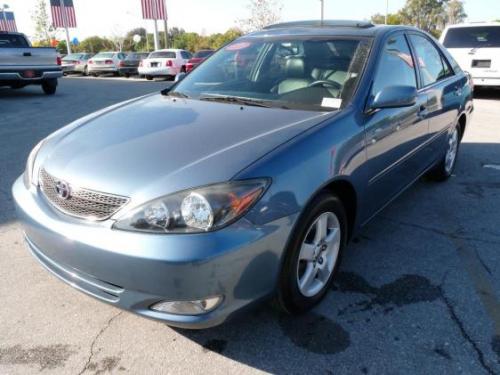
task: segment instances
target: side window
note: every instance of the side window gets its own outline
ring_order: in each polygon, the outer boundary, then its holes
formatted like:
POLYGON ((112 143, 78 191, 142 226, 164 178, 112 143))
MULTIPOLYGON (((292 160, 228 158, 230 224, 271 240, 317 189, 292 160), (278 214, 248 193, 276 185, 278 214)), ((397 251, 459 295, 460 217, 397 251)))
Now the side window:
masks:
POLYGON ((422 36, 412 34, 414 35, 410 35, 410 39, 415 49, 415 51, 418 61, 419 70, 421 74, 423 86, 428 86, 452 74, 451 70, 441 54, 431 42, 426 38, 422 36))
POLYGON ((375 95, 384 88, 390 86, 408 86, 417 87, 416 80, 416 74, 413 59, 407 42, 403 34, 399 34, 389 38, 384 47, 379 63, 372 90, 372 95, 375 95))
POLYGON ((190 53, 189 53, 185 51, 181 51, 181 55, 183 59, 189 59, 191 58, 190 53))

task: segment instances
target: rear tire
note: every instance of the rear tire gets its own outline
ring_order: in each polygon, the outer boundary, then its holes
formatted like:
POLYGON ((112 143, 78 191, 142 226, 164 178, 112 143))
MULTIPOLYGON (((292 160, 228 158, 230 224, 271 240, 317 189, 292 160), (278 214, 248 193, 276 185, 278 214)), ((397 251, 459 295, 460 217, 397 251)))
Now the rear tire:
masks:
POLYGON ((435 167, 429 171, 428 176, 432 180, 440 182, 445 181, 450 178, 453 173, 455 169, 458 152, 460 147, 461 133, 461 129, 458 123, 453 130, 448 134, 447 145, 446 153, 435 167))
POLYGON ((42 82, 42 89, 46 95, 52 95, 56 93, 57 87, 57 83, 58 85, 57 79, 50 79, 42 82))
POLYGON ((146 75, 145 78, 150 81, 153 80, 153 77, 148 75, 146 75))
POLYGON ((341 255, 347 243, 347 219, 343 205, 338 197, 325 192, 316 197, 310 204, 299 220, 287 248, 283 267, 280 275, 277 301, 282 310, 291 314, 302 313, 312 308, 323 299, 330 287, 341 260, 341 255))

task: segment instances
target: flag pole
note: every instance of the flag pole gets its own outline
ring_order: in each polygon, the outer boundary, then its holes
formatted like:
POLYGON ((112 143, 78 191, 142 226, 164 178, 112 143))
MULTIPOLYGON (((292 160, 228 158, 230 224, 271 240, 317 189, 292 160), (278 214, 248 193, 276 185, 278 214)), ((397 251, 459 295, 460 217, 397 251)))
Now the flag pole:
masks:
POLYGON ((62 14, 66 37, 67 51, 68 55, 72 53, 71 50, 71 46, 69 32, 68 26, 67 15, 65 11, 64 1, 63 0, 59 0, 62 14))
POLYGON ((166 3, 164 2, 164 20, 165 38, 165 47, 166 49, 169 48, 168 45, 168 16, 167 12, 166 3))
POLYGON ((157 19, 154 19, 154 45, 155 51, 160 49, 159 46, 158 29, 157 19))

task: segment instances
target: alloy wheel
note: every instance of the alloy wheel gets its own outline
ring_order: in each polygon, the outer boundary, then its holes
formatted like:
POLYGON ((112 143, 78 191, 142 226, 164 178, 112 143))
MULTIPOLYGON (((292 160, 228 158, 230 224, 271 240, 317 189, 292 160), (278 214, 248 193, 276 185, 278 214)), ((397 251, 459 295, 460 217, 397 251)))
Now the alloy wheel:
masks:
POLYGON ((309 228, 301 246, 297 268, 297 282, 301 294, 307 297, 311 297, 316 295, 321 292, 324 287, 328 282, 337 262, 341 241, 341 232, 340 223, 336 215, 332 212, 325 212, 318 217, 309 228))
POLYGON ((448 142, 448 146, 445 158, 445 171, 449 174, 452 172, 455 162, 458 150, 458 130, 459 129, 455 128, 452 133, 449 137, 448 142))

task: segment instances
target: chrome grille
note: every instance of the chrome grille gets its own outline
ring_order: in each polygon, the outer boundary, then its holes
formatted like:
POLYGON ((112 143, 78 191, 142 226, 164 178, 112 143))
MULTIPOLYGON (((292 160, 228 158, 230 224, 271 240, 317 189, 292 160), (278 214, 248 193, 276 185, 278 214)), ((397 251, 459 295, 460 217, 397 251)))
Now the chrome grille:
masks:
POLYGON ((56 186, 59 180, 41 168, 39 176, 40 188, 44 195, 52 206, 69 215, 90 220, 103 220, 108 218, 114 214, 128 202, 128 198, 94 191, 69 185, 71 192, 69 198, 65 199, 60 196, 56 190, 56 186))

